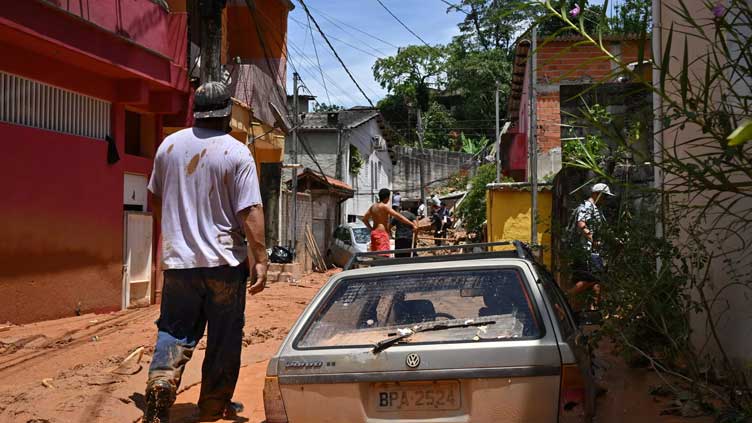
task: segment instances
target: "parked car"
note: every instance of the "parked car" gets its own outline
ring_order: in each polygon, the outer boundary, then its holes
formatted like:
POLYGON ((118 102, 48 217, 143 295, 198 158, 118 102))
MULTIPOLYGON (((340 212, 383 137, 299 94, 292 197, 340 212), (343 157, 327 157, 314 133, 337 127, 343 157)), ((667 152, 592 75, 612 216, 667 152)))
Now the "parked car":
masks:
POLYGON ((369 251, 370 243, 370 231, 363 223, 348 223, 338 226, 334 231, 332 243, 327 252, 327 261, 343 268, 356 253, 369 251))
POLYGON ((594 414, 596 387, 592 374, 588 346, 563 293, 547 271, 530 258, 512 257, 460 260, 460 256, 425 257, 430 260, 344 271, 332 277, 304 311, 269 364, 263 392, 267 423, 409 421, 496 423, 527 422, 589 422, 594 414))

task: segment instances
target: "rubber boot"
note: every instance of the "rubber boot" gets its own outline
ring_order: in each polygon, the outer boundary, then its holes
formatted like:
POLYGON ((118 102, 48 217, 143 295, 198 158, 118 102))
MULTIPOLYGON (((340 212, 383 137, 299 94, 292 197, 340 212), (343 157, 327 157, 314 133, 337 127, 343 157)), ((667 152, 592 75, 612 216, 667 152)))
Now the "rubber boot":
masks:
POLYGON ((165 380, 157 380, 148 384, 146 394, 146 410, 143 418, 144 423, 169 423, 169 411, 176 398, 175 389, 171 383, 165 380))

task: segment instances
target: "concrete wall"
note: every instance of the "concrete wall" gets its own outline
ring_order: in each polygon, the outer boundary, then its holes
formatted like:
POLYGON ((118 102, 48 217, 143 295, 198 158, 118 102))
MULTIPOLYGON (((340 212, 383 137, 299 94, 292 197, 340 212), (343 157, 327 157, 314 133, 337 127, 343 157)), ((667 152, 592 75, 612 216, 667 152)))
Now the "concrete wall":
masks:
MULTIPOLYGON (((752 207, 752 201, 747 193, 721 196, 737 202, 725 214, 718 206, 703 210, 704 218, 700 220, 701 232, 707 241, 712 241, 714 253, 726 252, 726 257, 717 258, 711 265, 709 275, 710 284, 706 293, 709 298, 718 295, 713 317, 718 320, 717 328, 724 347, 729 357, 740 369, 744 369, 749 374, 752 361, 752 316, 750 312, 749 285, 749 273, 752 269, 752 258, 749 241, 752 237, 748 225, 742 229, 731 227, 732 231, 713 230, 713 226, 722 228, 729 225, 733 219, 723 219, 716 225, 711 221, 720 215, 734 213, 743 217, 752 207), (735 274, 740 275, 740 284, 728 286, 734 279, 735 274)), ((664 149, 686 158, 689 154, 700 155, 707 151, 692 140, 704 137, 700 128, 688 125, 681 128, 673 128, 663 133, 664 149)), ((699 56, 706 54, 709 48, 699 37, 687 36, 690 68, 690 85, 694 77, 702 78, 704 74, 704 59, 695 62, 699 56)), ((662 45, 667 46, 669 32, 664 29, 683 21, 671 11, 680 5, 674 0, 664 0, 661 4, 662 45)), ((699 349, 705 346, 705 341, 711 335, 704 315, 693 315, 693 327, 692 340, 699 349)), ((707 6, 699 0, 690 0, 685 3, 698 22, 709 21, 714 18, 707 6)), ((678 75, 682 67, 683 54, 679 53, 671 59, 669 74, 678 75)), ((706 206, 703 199, 708 198, 713 192, 706 192, 704 196, 695 196, 694 192, 683 198, 696 198, 692 205, 700 208, 706 206)), ((685 37, 673 37, 672 51, 683 52, 685 37)), ((677 82, 673 90, 673 97, 680 102, 680 89, 677 82)), ((695 228, 694 215, 686 220, 686 227, 695 228)), ((685 233, 681 243, 695 243, 685 233)), ((720 358, 715 348, 703 350, 720 358)), ((698 269, 698 279, 702 278, 705 269, 698 269)), ((665 175, 667 184, 671 183, 672 175, 665 175)), ((746 153, 748 157, 752 145, 748 143, 746 153)), ((746 75, 748 84, 750 76, 746 75)))
MULTIPOLYGON (((337 135, 336 131, 323 131, 301 130, 299 135, 298 154, 298 163, 317 172, 319 171, 316 161, 320 165, 324 173, 328 176, 335 177, 336 172, 337 152, 337 135), (316 160, 315 162, 306 152, 303 143, 307 146, 316 160)), ((288 135, 285 141, 285 163, 293 163, 292 155, 293 145, 292 137, 288 135)))
POLYGON ((423 156, 420 149, 403 146, 394 146, 396 165, 394 169, 394 177, 393 188, 402 194, 404 199, 420 199, 420 164, 423 163, 428 194, 436 188, 446 184, 450 177, 461 172, 468 172, 473 173, 478 164, 471 154, 441 150, 426 149, 423 156))
MULTIPOLYGON (((531 194, 529 190, 507 187, 496 187, 487 189, 487 200, 488 242, 520 240, 529 243, 531 234, 531 194)), ((539 190, 538 199, 538 220, 537 225, 538 237, 536 242, 544 247, 544 263, 550 267, 551 263, 551 239, 550 234, 552 203, 552 195, 551 190, 539 190)))

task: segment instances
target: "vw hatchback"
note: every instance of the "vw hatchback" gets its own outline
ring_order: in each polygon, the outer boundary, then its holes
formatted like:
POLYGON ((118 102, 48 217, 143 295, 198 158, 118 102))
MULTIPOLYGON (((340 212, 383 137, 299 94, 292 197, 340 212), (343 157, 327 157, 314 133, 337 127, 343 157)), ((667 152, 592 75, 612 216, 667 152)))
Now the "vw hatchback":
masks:
POLYGON ((333 276, 305 310, 269 364, 264 391, 267 423, 338 422, 407 422, 540 423, 589 421, 593 413, 595 388, 591 370, 589 353, 563 294, 544 268, 525 258, 498 258, 490 259, 401 264, 346 271, 333 276))

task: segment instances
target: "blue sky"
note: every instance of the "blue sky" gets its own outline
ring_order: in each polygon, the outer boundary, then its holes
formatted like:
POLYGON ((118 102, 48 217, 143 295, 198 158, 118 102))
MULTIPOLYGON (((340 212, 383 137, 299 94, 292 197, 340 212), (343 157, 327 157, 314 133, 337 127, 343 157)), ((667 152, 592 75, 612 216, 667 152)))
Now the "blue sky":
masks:
MULTIPOLYGON (((309 9, 357 80, 374 103, 385 95, 385 91, 374 81, 371 68, 377 58, 395 54, 397 50, 394 46, 403 46, 421 43, 383 9, 376 0, 306 0, 309 9), (384 40, 379 41, 352 28, 353 27, 384 40)), ((292 92, 291 74, 294 66, 301 75, 303 81, 319 102, 339 104, 347 107, 368 104, 341 67, 321 37, 312 25, 314 39, 329 94, 329 101, 323 87, 305 11, 296 1, 296 8, 291 12, 288 22, 288 41, 289 59, 292 64, 288 63, 288 92, 292 92)), ((458 12, 446 13, 447 5, 440 0, 381 0, 385 5, 423 39, 430 44, 447 43, 458 32, 457 25, 465 16, 458 12)))

